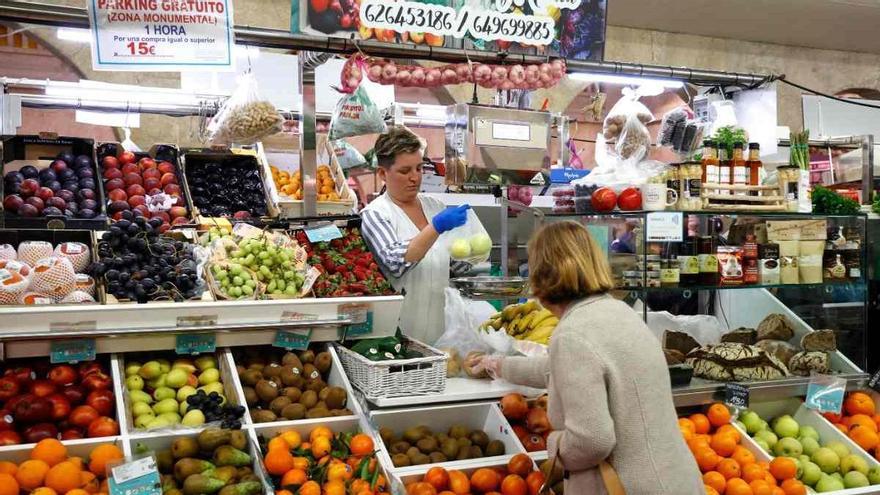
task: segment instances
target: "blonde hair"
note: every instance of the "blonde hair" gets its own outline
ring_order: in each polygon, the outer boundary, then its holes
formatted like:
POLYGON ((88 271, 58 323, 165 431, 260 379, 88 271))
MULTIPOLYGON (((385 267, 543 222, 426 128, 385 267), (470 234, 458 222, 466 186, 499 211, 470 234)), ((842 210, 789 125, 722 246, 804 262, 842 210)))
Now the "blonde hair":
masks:
POLYGON ((613 280, 608 263, 598 244, 590 235, 585 227, 575 221, 563 221, 547 225, 536 232, 528 243, 529 277, 533 295, 540 299, 554 304, 567 303, 593 295, 604 293, 613 289, 613 280))

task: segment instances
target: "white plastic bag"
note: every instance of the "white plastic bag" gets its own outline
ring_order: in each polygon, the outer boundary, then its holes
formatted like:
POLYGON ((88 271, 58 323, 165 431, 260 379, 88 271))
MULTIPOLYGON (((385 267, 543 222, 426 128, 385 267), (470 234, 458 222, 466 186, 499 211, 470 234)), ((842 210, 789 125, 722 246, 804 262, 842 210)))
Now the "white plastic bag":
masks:
POLYGON ((368 134, 379 134, 386 131, 386 126, 381 112, 369 96, 364 86, 359 86, 350 94, 346 94, 339 100, 331 118, 330 128, 328 137, 332 140, 368 134))
POLYGON ((343 170, 347 170, 353 168, 364 165, 366 161, 363 155, 355 148, 344 140, 331 141, 333 152, 340 166, 343 170))
POLYGON ((663 332, 667 330, 687 333, 702 345, 720 342, 722 334, 727 333, 715 315, 674 315, 666 311, 656 312, 650 310, 647 314, 647 325, 658 340, 662 339, 663 332))
POLYGON ((634 157, 638 161, 646 155, 651 142, 650 133, 645 125, 655 119, 647 107, 638 101, 640 95, 638 89, 624 88, 620 99, 610 110, 603 123, 603 136, 608 140, 616 139, 615 149, 620 158, 627 159, 634 157))
POLYGON ((247 72, 240 77, 236 89, 223 105, 211 121, 208 127, 209 139, 212 143, 235 144, 252 144, 266 136, 282 132, 282 119, 274 105, 270 102, 261 98, 258 89, 258 84, 254 73, 247 72))
POLYGON ((490 257, 492 242, 487 232, 472 209, 468 209, 467 214, 467 220, 465 224, 446 232, 440 236, 449 251, 451 258, 456 261, 463 261, 473 265, 484 262, 490 257))
POLYGON ((474 301, 463 298, 458 290, 451 288, 445 288, 446 299, 445 310, 445 333, 433 344, 435 348, 446 349, 455 349, 462 358, 472 351, 479 351, 486 352, 492 350, 480 340, 478 329, 480 325, 497 311, 489 302, 481 301, 474 301))
POLYGON ((588 175, 580 179, 573 180, 570 184, 588 186, 609 187, 618 192, 627 187, 643 185, 652 177, 656 176, 664 171, 667 165, 661 162, 653 160, 642 160, 641 156, 624 159, 617 155, 606 143, 603 133, 598 133, 596 140, 595 158, 597 165, 588 175))

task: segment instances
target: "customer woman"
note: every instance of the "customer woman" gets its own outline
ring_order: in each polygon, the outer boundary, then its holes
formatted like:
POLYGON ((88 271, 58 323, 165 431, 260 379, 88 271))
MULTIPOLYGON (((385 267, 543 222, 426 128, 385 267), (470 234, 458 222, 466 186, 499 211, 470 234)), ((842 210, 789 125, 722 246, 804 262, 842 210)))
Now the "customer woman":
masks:
POLYGON ((528 245, 530 280, 533 295, 560 319, 550 342, 549 357, 539 358, 512 357, 483 359, 483 364, 493 374, 514 383, 549 389, 548 414, 553 430, 548 439, 548 454, 566 471, 565 494, 587 495, 608 493, 603 475, 615 472, 627 495, 695 495, 705 493, 698 468, 679 431, 666 363, 659 343, 636 312, 608 294, 613 285, 609 267, 597 244, 582 225, 568 221, 547 225, 535 234, 528 245), (613 469, 599 468, 605 460, 613 469))

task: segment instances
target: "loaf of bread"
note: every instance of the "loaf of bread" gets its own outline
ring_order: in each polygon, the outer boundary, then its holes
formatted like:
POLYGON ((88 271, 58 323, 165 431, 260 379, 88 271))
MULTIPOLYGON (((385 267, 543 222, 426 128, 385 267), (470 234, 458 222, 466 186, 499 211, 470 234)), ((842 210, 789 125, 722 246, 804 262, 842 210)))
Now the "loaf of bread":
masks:
POLYGON ((833 351, 837 349, 835 332, 833 330, 825 329, 815 330, 804 335, 801 340, 801 348, 806 352, 820 351, 824 352, 833 351))
POLYGON ((794 335, 794 328, 788 318, 781 314, 774 313, 765 317, 757 327, 757 340, 778 340, 789 341, 794 335))

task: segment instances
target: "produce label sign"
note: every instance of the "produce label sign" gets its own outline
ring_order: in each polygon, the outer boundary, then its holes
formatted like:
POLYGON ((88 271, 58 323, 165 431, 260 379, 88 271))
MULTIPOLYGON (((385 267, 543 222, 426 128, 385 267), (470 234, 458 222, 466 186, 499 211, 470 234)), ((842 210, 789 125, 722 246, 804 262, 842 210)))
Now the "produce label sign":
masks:
POLYGON ((50 361, 52 364, 65 363, 76 363, 95 360, 96 356, 96 345, 94 339, 75 339, 77 340, 55 341, 50 342, 50 361))
POLYGON ((197 334, 178 334, 176 337, 176 343, 175 348, 177 354, 188 355, 193 355, 203 353, 213 353, 216 349, 216 337, 214 333, 197 334))
POLYGON ((602 60, 604 48, 607 0, 292 0, 291 22, 292 32, 335 37, 369 39, 392 43, 410 43, 461 49, 549 55, 586 60, 602 60))
POLYGON ((91 47, 94 70, 147 70, 154 71, 233 70, 232 46, 234 42, 232 6, 232 0, 87 0, 92 36, 91 47))
POLYGON ((161 482, 155 458, 151 455, 131 462, 115 466, 111 470, 111 474, 108 478, 109 491, 111 495, 158 495, 162 493, 161 482))
POLYGON ((278 331, 273 342, 273 346, 286 349, 287 350, 303 350, 308 349, 312 331, 311 329, 302 330, 278 331))

